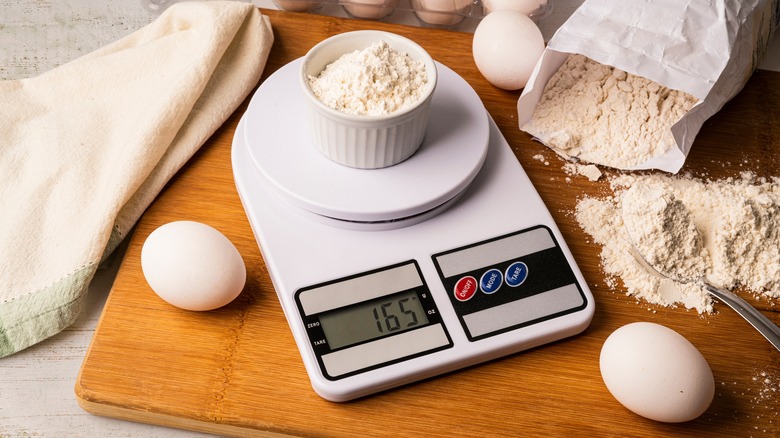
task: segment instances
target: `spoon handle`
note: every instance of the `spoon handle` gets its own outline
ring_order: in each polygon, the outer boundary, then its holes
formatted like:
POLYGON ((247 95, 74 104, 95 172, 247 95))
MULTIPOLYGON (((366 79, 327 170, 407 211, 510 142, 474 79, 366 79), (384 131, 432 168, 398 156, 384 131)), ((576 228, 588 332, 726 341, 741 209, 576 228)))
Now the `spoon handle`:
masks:
POLYGON ((705 283, 703 287, 720 301, 726 304, 739 314, 753 326, 757 330, 776 348, 780 351, 780 328, 754 307, 744 300, 735 294, 729 291, 719 289, 705 283))

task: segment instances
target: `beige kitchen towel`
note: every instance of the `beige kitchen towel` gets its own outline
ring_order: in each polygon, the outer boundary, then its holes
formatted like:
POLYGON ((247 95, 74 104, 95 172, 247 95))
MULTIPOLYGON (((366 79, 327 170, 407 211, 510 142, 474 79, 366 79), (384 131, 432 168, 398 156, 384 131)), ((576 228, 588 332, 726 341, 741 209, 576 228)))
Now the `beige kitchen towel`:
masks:
POLYGON ((114 43, 34 78, 0 82, 0 275, 0 357, 7 356, 58 333, 74 321, 80 311, 89 284, 101 260, 117 246, 164 185, 230 115, 258 83, 273 41, 270 22, 250 3, 228 1, 175 3, 151 24, 114 43))

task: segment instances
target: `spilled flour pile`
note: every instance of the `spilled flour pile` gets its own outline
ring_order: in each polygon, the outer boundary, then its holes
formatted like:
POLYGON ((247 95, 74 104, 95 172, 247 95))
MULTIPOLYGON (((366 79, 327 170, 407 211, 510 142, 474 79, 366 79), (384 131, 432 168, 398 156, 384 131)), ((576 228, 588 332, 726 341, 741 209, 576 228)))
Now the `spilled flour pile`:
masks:
POLYGON ((632 241, 652 264, 687 278, 697 278, 704 274, 713 285, 726 289, 740 288, 752 292, 759 298, 780 298, 780 178, 760 179, 747 171, 741 178, 710 181, 662 175, 622 175, 611 180, 614 196, 605 199, 585 198, 577 204, 576 217, 580 225, 602 248, 601 256, 603 269, 610 277, 610 286, 615 287, 614 279, 621 279, 629 294, 647 302, 667 306, 681 304, 702 313, 712 312, 712 301, 706 292, 695 285, 659 279, 645 271, 630 254, 629 249, 632 241))
POLYGON ((597 166, 567 162, 564 164, 563 169, 568 175, 576 175, 578 174, 586 177, 591 181, 598 181, 602 177, 602 173, 597 166))
POLYGON ((693 107, 698 100, 689 94, 662 86, 652 81, 609 66, 600 64, 581 55, 575 54, 570 56, 564 64, 549 80, 530 120, 521 128, 565 158, 575 157, 588 162, 620 169, 629 169, 665 153, 677 145, 669 129, 693 107))
POLYGON ((709 265, 708 252, 704 247, 702 237, 694 223, 686 206, 661 184, 640 184, 629 187, 621 196, 623 225, 629 240, 649 264, 666 276, 685 282, 696 281, 704 276, 709 265))

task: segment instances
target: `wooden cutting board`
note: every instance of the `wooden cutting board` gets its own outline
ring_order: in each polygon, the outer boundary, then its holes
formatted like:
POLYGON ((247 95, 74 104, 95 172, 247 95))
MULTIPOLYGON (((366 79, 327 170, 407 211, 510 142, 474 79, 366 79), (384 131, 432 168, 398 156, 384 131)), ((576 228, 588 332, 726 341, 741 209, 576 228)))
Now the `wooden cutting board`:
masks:
MULTIPOLYGON (((234 186, 230 161, 231 140, 245 105, 236 112, 164 190, 138 224, 76 383, 77 400, 84 409, 99 415, 236 436, 275 434, 313 436, 463 436, 578 435, 681 436, 692 435, 780 436, 780 353, 735 314, 720 304, 718 313, 701 318, 696 312, 639 303, 619 288, 608 288, 599 265, 598 250, 571 216, 578 197, 609 193, 608 181, 591 182, 583 177, 567 175, 559 158, 517 128, 515 104, 520 93, 495 89, 482 78, 472 60, 470 34, 266 10, 271 19, 276 39, 263 77, 304 54, 314 44, 338 32, 370 28, 389 30, 416 40, 438 60, 464 77, 477 91, 551 211, 595 295, 597 310, 591 326, 581 335, 498 360, 341 405, 323 400, 313 392, 234 186), (685 424, 663 424, 644 419, 624 409, 607 391, 600 377, 598 360, 601 346, 612 330, 634 321, 655 321, 676 330, 698 347, 710 364, 716 379, 716 397, 710 409, 699 419, 685 424), (220 310, 202 313, 179 310, 161 301, 149 288, 140 269, 140 251, 145 238, 157 227, 174 220, 202 221, 222 231, 236 244, 248 267, 247 287, 238 299, 220 310)), ((757 72, 743 92, 703 127, 683 172, 714 177, 733 176, 750 169, 760 176, 777 175, 780 163, 780 73, 757 72)), ((758 302, 744 295, 775 322, 780 322, 778 310, 765 300, 758 302)))

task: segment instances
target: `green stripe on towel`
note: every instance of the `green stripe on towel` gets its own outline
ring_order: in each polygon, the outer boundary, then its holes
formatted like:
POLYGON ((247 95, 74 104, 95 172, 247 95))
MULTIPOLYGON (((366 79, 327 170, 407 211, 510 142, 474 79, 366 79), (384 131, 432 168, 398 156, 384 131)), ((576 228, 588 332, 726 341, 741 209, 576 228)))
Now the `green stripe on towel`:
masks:
POLYGON ((46 288, 20 297, 10 301, 0 303, 0 357, 7 356, 32 345, 58 333, 74 322, 78 316, 86 297, 87 288, 97 269, 97 264, 91 263, 72 273, 46 288))

